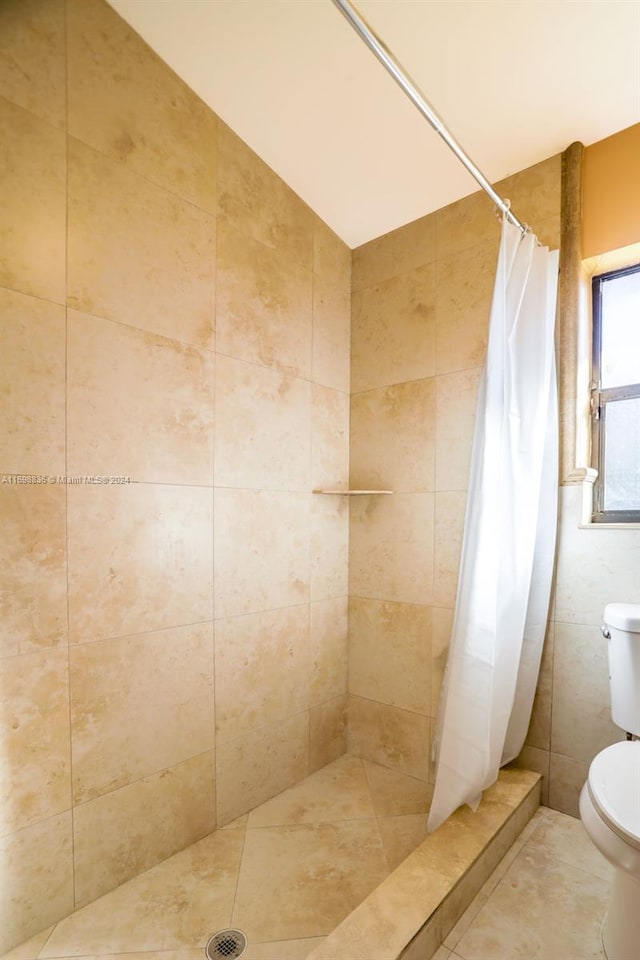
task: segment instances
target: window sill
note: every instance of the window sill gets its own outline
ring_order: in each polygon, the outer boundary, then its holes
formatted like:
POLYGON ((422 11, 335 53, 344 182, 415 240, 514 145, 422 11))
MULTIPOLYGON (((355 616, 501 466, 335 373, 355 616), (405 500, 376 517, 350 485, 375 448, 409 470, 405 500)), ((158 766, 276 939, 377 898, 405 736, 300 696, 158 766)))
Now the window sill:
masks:
POLYGON ((640 522, 621 522, 617 523, 603 522, 596 522, 592 521, 593 505, 593 485, 599 473, 593 468, 575 468, 567 478, 569 484, 581 485, 582 491, 581 516, 578 528, 595 530, 599 529, 612 530, 640 530, 640 522))
POLYGON ((640 530, 640 523, 636 522, 605 523, 591 522, 582 522, 578 524, 578 529, 582 529, 629 530, 640 530))

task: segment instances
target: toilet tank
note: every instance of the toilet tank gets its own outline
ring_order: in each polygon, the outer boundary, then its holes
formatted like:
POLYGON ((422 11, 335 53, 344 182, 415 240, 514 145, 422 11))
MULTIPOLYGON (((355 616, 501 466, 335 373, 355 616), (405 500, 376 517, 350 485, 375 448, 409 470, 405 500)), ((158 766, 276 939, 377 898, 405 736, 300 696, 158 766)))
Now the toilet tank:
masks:
POLYGON ((611 711, 613 722, 622 729, 640 737, 640 604, 613 603, 606 606, 604 613, 605 634, 608 638, 608 651, 611 697, 611 711))

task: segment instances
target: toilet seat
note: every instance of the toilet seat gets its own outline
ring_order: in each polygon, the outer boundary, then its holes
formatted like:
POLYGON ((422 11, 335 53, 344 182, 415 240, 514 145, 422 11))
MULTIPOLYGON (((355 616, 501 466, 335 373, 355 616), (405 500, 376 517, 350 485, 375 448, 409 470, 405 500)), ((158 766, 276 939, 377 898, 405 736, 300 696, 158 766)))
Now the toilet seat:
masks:
POLYGON ((640 741, 622 741, 606 748, 595 757, 590 766, 587 783, 589 794, 597 813, 618 836, 636 849, 640 851, 640 741))

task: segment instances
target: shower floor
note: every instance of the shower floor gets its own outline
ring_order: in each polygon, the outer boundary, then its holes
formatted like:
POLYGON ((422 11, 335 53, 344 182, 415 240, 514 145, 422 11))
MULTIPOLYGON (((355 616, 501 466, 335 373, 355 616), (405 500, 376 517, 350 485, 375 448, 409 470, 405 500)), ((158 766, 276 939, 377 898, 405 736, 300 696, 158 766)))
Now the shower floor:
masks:
POLYGON ((256 809, 72 914, 19 949, 20 959, 90 957, 120 954, 146 954, 145 960, 157 960, 150 955, 165 950, 164 960, 202 960, 209 935, 224 927, 240 927, 248 936, 249 946, 243 960, 302 960, 425 838, 426 816, 433 788, 420 781, 347 754, 256 809))

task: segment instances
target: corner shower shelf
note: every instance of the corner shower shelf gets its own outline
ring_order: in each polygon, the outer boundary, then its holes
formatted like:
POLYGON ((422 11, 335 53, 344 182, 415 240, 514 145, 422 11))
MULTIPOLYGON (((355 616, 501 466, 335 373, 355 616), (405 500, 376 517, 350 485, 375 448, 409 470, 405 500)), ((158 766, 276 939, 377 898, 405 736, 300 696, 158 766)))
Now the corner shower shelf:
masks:
POLYGON ((348 490, 319 489, 314 489, 313 494, 334 495, 351 496, 374 495, 390 495, 394 492, 391 490, 360 489, 348 490))

